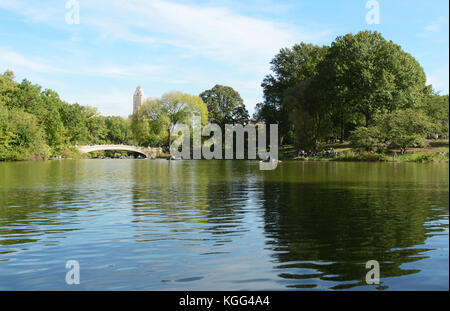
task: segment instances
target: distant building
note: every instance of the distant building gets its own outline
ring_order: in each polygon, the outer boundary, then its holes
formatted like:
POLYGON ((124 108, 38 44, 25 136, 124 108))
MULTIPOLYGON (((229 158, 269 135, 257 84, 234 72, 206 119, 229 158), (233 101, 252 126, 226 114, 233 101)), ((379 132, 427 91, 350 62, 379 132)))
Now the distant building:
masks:
POLYGON ((144 93, 140 85, 136 88, 136 90, 133 97, 133 115, 141 107, 144 102, 144 93))

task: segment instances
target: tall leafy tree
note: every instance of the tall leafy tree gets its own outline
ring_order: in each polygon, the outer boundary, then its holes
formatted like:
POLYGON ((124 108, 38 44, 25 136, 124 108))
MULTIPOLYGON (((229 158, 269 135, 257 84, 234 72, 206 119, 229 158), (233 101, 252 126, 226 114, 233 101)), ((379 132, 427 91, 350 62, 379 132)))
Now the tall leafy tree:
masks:
POLYGON ((421 110, 411 108, 407 108, 390 113, 379 114, 374 118, 374 122, 368 127, 359 127, 352 132, 351 139, 353 144, 357 147, 361 147, 367 150, 380 150, 385 146, 392 148, 400 148, 402 155, 408 147, 422 147, 426 145, 426 137, 435 130, 435 125, 429 117, 421 110))
POLYGON ((292 88, 304 81, 312 79, 317 73, 317 64, 322 61, 327 51, 327 47, 303 43, 294 45, 292 48, 283 48, 274 58, 271 62, 271 69, 273 73, 266 76, 261 84, 264 94, 264 103, 259 103, 256 107, 256 118, 265 122, 279 125, 280 144, 283 144, 284 138, 289 136, 293 129, 293 124, 289 116, 291 112, 290 108, 285 105, 284 99, 287 90, 292 88))
POLYGON ((315 149, 317 142, 326 140, 330 135, 332 128, 330 116, 329 106, 319 100, 319 96, 314 90, 314 82, 309 79, 307 79, 286 90, 284 97, 283 104, 290 112, 290 120, 294 126, 295 141, 294 141, 295 145, 303 149, 315 149))
POLYGON ((435 130, 440 136, 449 137, 449 99, 448 95, 441 95, 433 91, 428 98, 420 105, 420 109, 424 111, 428 117, 430 117, 433 122, 436 126, 435 130))
POLYGON ((131 127, 133 135, 139 145, 148 146, 162 146, 168 144, 170 120, 164 108, 160 99, 152 99, 150 100, 146 100, 139 110, 132 116, 131 127))
POLYGON ((89 131, 86 125, 86 119, 88 115, 86 109, 76 103, 71 105, 67 104, 61 105, 59 112, 64 126, 68 131, 68 140, 70 144, 77 145, 85 144, 90 142, 89 131))
POLYGON ((105 119, 108 134, 107 135, 107 140, 112 143, 119 144, 127 144, 131 141, 132 137, 130 129, 130 120, 117 116, 110 116, 105 119))
POLYGON ((225 124, 243 124, 248 122, 249 114, 239 93, 229 86, 215 85, 212 89, 206 90, 199 95, 207 106, 209 119, 209 122, 217 124, 223 129, 225 128, 225 124))
POLYGON ((428 91, 425 74, 419 63, 409 54, 403 51, 400 46, 383 38, 379 32, 363 31, 355 35, 351 34, 340 36, 333 42, 324 60, 319 66, 319 77, 321 88, 316 91, 323 95, 323 100, 332 104, 334 113, 338 115, 342 127, 350 113, 360 113, 365 119, 365 126, 369 125, 376 114, 405 108, 416 107, 427 95, 428 91))
POLYGON ((175 124, 180 123, 191 124, 193 115, 201 117, 202 124, 206 124, 208 121, 208 110, 206 105, 200 97, 176 91, 175 91, 164 94, 161 98, 161 104, 163 112, 164 112, 169 120, 170 124, 168 129, 169 141, 169 145, 171 145, 172 137, 173 132, 175 124))
POLYGON ((41 157, 45 158, 48 154, 48 149, 44 139, 44 133, 42 129, 38 124, 35 116, 26 112, 22 109, 18 108, 13 108, 9 110, 3 105, 0 104, 0 160, 23 160, 35 157, 41 157))

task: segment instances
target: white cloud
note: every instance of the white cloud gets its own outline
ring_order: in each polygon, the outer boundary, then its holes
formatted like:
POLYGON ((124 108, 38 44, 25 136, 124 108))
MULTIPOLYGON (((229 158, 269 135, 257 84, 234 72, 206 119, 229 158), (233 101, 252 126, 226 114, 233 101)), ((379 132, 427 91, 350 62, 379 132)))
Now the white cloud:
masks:
POLYGON ((85 18, 87 23, 98 24, 100 19, 104 23, 101 32, 118 37, 123 40, 153 42, 158 38, 158 41, 185 49, 196 55, 203 55, 218 60, 236 63, 267 61, 281 48, 303 40, 318 40, 328 33, 327 31, 311 34, 303 33, 289 25, 263 19, 243 16, 226 8, 190 6, 173 2, 156 0, 148 1, 133 0, 129 1, 108 0, 93 8, 97 13, 85 18), (146 36, 139 36, 136 32, 147 32, 146 36), (98 7, 107 8, 101 12, 97 11, 98 7), (115 29, 119 27, 125 30, 119 32, 115 29))
POLYGON ((73 103, 77 102, 83 105, 87 105, 92 106, 98 108, 102 115, 118 115, 126 117, 132 113, 132 98, 133 92, 127 91, 123 91, 116 89, 111 89, 109 90, 103 90, 102 92, 81 90, 73 93, 69 92, 65 94, 64 100, 73 103))
MULTIPOLYGON (((6 58, 12 69, 65 75, 94 76, 118 79, 158 79, 166 84, 195 83, 204 85, 208 88, 218 81, 224 80, 229 81, 228 85, 238 88, 242 94, 250 94, 243 99, 248 104, 253 105, 257 97, 261 95, 260 82, 268 72, 270 60, 280 49, 301 41, 316 42, 329 34, 328 30, 313 32, 304 32, 293 26, 264 18, 245 16, 227 8, 210 5, 204 6, 182 4, 171 1, 151 0, 146 1, 138 0, 121 1, 115 0, 80 1, 81 25, 65 25, 64 0, 51 3, 32 2, 21 0, 0 0, 0 8, 12 11, 33 21, 44 22, 53 27, 65 30, 71 37, 76 36, 81 41, 65 40, 67 46, 82 47, 85 40, 98 44, 104 42, 110 47, 115 47, 117 43, 134 44, 133 49, 141 47, 149 50, 153 47, 171 49, 172 55, 165 57, 161 52, 156 60, 151 58, 139 62, 133 59, 117 58, 113 61, 105 51, 74 51, 72 55, 83 54, 83 57, 73 57, 70 61, 66 59, 56 59, 49 54, 39 58, 26 56, 13 52, 0 50, 0 61, 6 58), (214 73, 216 64, 225 67, 223 74, 214 73), (203 66, 207 62, 211 67, 203 66)), ((60 50, 64 42, 55 42, 60 50)))
POLYGON ((47 6, 43 7, 40 3, 35 3, 31 4, 29 1, 17 0, 0 0, 0 8, 6 10, 15 12, 19 14, 35 21, 44 22, 53 24, 59 20, 64 21, 64 2, 60 5, 47 6))
POLYGON ((120 65, 116 64, 84 64, 67 62, 63 63, 57 61, 53 59, 23 55, 4 47, 0 47, 0 63, 6 68, 17 71, 26 72, 30 72, 50 74, 61 74, 101 77, 117 79, 120 78, 135 78, 141 76, 154 76, 168 69, 164 66, 156 66, 141 64, 120 65))
POLYGON ((12 70, 41 72, 58 73, 64 72, 64 70, 53 65, 48 60, 41 57, 27 57, 21 54, 4 47, 0 47, 0 63, 7 68, 12 70))
MULTIPOLYGON (((290 25, 265 19, 244 16, 223 7, 210 7, 187 5, 169 1, 153 0, 144 1, 140 0, 121 1, 117 0, 99 0, 95 1, 80 1, 81 26, 87 26, 96 31, 104 38, 147 44, 166 44, 189 51, 190 55, 198 55, 207 56, 217 60, 235 63, 239 65, 249 62, 253 65, 261 65, 261 60, 265 63, 281 48, 303 40, 312 41, 318 40, 329 34, 328 30, 312 33, 303 32, 290 25)), ((19 0, 0 0, 0 7, 26 16, 37 21, 44 21, 54 26, 59 23, 64 27, 64 11, 63 7, 56 9, 51 6, 38 3, 31 3, 19 0)))
POLYGON ((442 17, 440 17, 436 19, 436 20, 429 24, 424 27, 425 30, 429 32, 437 32, 439 31, 448 24, 448 18, 442 17))

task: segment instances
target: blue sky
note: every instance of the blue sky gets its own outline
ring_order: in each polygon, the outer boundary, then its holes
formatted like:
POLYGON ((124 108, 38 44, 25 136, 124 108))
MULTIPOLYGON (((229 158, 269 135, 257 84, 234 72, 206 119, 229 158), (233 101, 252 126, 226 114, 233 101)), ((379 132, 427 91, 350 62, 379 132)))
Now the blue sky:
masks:
POLYGON ((64 101, 97 107, 102 114, 128 116, 132 111, 132 96, 137 85, 142 85, 146 97, 158 97, 172 89, 196 95, 218 84, 231 86, 240 93, 249 111, 253 113, 255 104, 262 101, 261 81, 270 71, 270 61, 280 49, 301 42, 329 45, 336 36, 368 29, 380 31, 385 38, 399 44, 419 61, 426 73, 428 81, 438 91, 448 94, 449 77, 449 9, 447 0, 418 1, 414 0, 378 0, 380 8, 380 24, 366 23, 366 0, 320 0, 316 1, 266 0, 234 1, 168 0, 77 0, 80 7, 80 24, 68 24, 65 17, 72 9, 66 9, 67 0, 32 1, 28 0, 0 0, 0 71, 13 70, 18 81, 26 78, 47 88, 55 89, 64 101))

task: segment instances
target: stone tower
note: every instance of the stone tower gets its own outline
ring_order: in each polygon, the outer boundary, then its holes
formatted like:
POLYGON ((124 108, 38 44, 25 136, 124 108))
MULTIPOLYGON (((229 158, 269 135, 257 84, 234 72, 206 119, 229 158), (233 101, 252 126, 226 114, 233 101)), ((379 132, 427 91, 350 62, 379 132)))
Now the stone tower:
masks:
POLYGON ((141 107, 144 101, 144 93, 140 85, 136 88, 136 90, 133 97, 133 114, 141 107))

